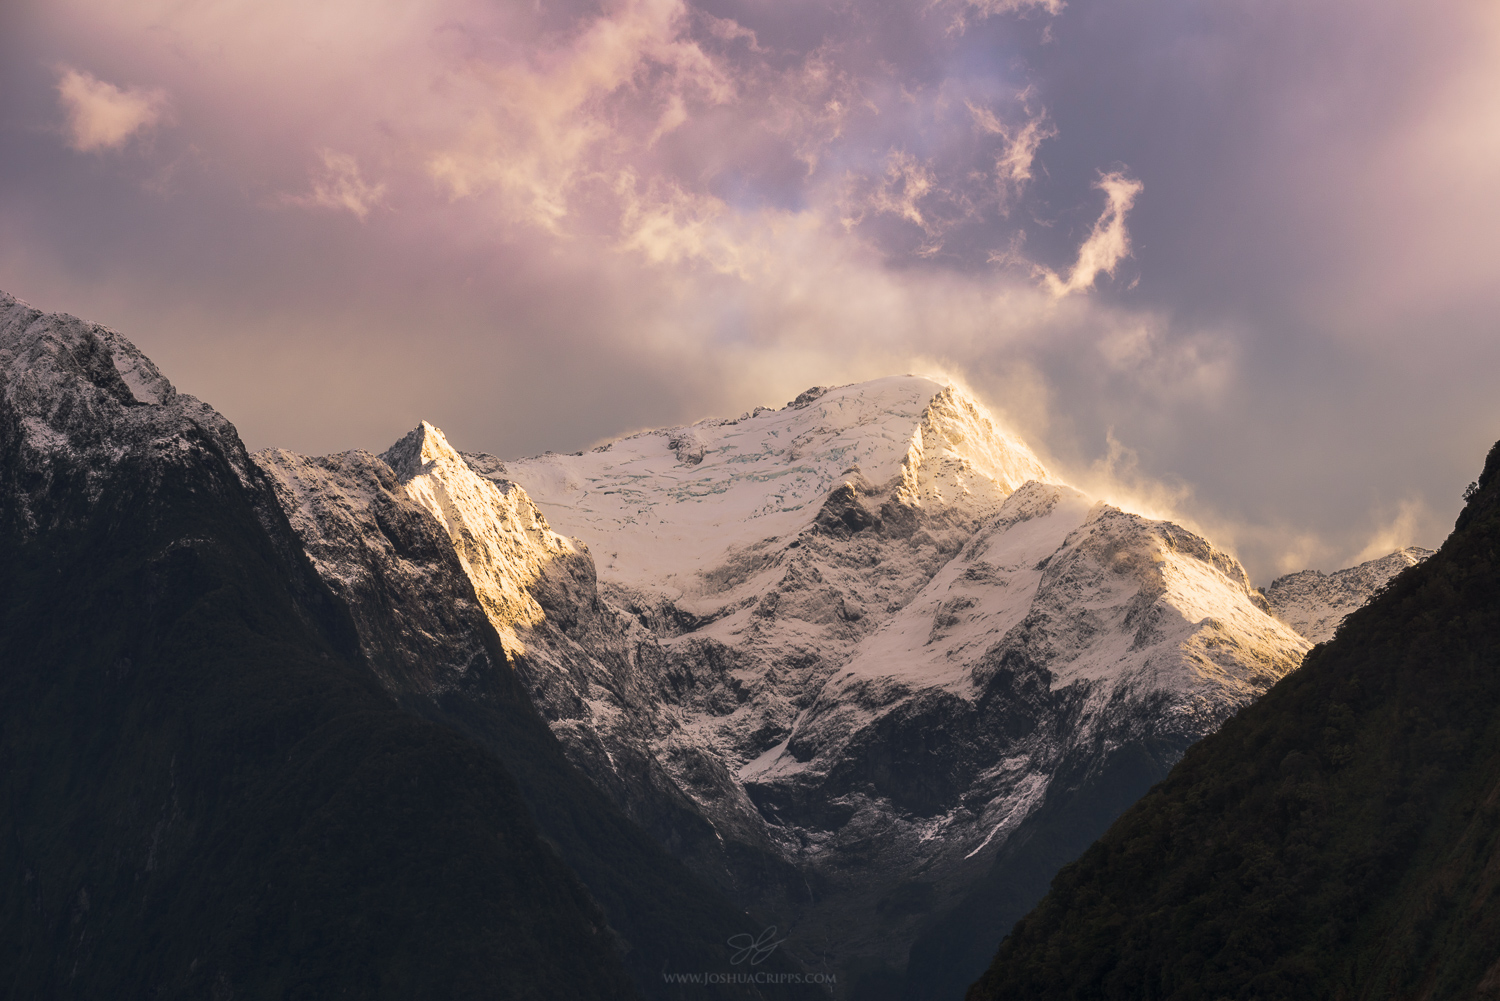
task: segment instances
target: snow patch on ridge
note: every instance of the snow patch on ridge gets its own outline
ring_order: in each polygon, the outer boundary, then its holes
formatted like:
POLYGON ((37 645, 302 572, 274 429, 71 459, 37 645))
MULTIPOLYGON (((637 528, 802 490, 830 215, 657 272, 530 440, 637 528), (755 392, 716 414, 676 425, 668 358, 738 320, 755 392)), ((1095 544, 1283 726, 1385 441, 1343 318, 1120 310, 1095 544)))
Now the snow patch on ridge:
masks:
POLYGON ((1042 578, 1042 565, 1087 517, 1095 502, 1075 489, 1031 481, 1008 497, 996 517, 977 533, 957 557, 945 565, 911 602, 894 614, 879 630, 865 639, 839 674, 839 680, 888 678, 907 683, 968 691, 972 665, 996 639, 1012 630, 1028 613, 1042 578))

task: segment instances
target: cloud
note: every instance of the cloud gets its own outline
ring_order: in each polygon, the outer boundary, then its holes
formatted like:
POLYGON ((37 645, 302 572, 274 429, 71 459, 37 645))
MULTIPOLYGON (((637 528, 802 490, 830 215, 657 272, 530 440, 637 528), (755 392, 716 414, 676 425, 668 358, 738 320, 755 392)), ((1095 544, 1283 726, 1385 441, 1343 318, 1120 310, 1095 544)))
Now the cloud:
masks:
POLYGON ((90 151, 122 147, 131 137, 160 123, 167 113, 168 101, 165 91, 158 89, 129 88, 123 90, 86 72, 64 66, 59 68, 56 88, 65 112, 70 146, 77 151, 90 151))
MULTIPOLYGON (((956 0, 953 4, 957 9, 953 17, 951 31, 962 32, 974 22, 1002 14, 1017 14, 1024 15, 1034 11, 1051 16, 1059 15, 1067 4, 1062 0, 956 0)), ((933 0, 934 6, 942 0, 933 0)))
POLYGON ((1168 483, 1149 476, 1141 469, 1138 451, 1125 445, 1116 436, 1114 427, 1106 429, 1106 453, 1091 464, 1089 468, 1073 474, 1072 481, 1094 496, 1118 507, 1150 518, 1173 521, 1196 530, 1200 527, 1181 513, 1192 499, 1192 489, 1184 483, 1168 483))
POLYGON ((288 197, 287 201, 293 204, 318 207, 349 212, 364 221, 372 209, 382 203, 386 190, 385 183, 370 184, 364 180, 355 157, 326 148, 319 151, 321 169, 314 170, 311 191, 308 195, 288 197))
POLYGON ((1431 517, 1426 505, 1420 498, 1409 498, 1400 503, 1395 514, 1372 534, 1367 542, 1350 561, 1352 565, 1379 558, 1414 544, 1419 535, 1422 523, 1431 517))
POLYGON ((621 206, 619 250, 639 253, 652 265, 661 266, 693 261, 704 262, 717 272, 753 282, 761 269, 757 249, 740 233, 735 232, 737 220, 722 201, 711 196, 693 194, 674 184, 659 181, 643 192, 635 173, 626 170, 618 177, 615 187, 621 206))
POLYGON ((1057 131, 1042 116, 1030 120, 1012 135, 1006 135, 1007 145, 996 161, 997 176, 1002 183, 1018 187, 1032 179, 1032 167, 1041 141, 1057 136, 1057 131))
MULTIPOLYGON (((1026 121, 1019 127, 1006 126, 993 111, 969 102, 965 102, 980 133, 998 136, 1005 143, 994 159, 995 179, 1002 212, 1008 212, 1011 205, 1033 178, 1033 169, 1041 143, 1058 135, 1057 129, 1049 120, 1045 110, 1032 114, 1028 108, 1026 121)), ((1030 95, 1030 89, 1019 96, 1024 100, 1030 95)))
POLYGON ((498 189, 514 216, 557 234, 580 185, 592 180, 610 189, 608 160, 627 166, 630 152, 647 148, 688 120, 690 99, 711 104, 727 103, 736 93, 735 82, 689 34, 688 7, 680 0, 628 0, 612 13, 594 18, 562 45, 536 52, 526 63, 473 60, 458 71, 454 88, 468 102, 470 123, 458 138, 430 154, 426 163, 429 174, 455 201, 498 189))
POLYGON ((757 53, 764 51, 759 44, 756 33, 732 19, 721 18, 700 10, 699 15, 707 25, 710 33, 715 37, 727 42, 732 42, 738 39, 745 39, 750 51, 757 53))
POLYGON ((1044 268, 1037 269, 1046 287, 1056 299, 1091 288, 1100 273, 1113 275, 1119 262, 1130 253, 1130 242, 1125 223, 1126 216, 1144 187, 1143 182, 1127 177, 1123 172, 1115 171, 1101 176, 1095 187, 1106 194, 1105 209, 1080 247, 1077 260, 1065 280, 1052 271, 1044 268))
POLYGON ((932 235, 933 230, 931 221, 925 217, 920 203, 935 192, 937 180, 930 166, 903 150, 893 150, 888 156, 883 174, 852 200, 844 219, 845 228, 854 228, 869 212, 885 214, 912 223, 932 235))
POLYGON ((578 447, 627 426, 653 426, 786 401, 806 386, 927 368, 968 376, 1059 469, 1096 470, 1118 497, 1185 510, 1263 573, 1358 552, 1392 513, 1380 499, 1426 496, 1414 539, 1435 544, 1500 415, 1483 379, 1500 365, 1489 246, 1500 227, 1493 190, 1500 9, 1490 0, 1456 0, 1451 17, 1431 18, 1400 0, 1063 5, 1055 0, 913 0, 851 7, 842 0, 709 6, 701 0, 620 0, 195 3, 167 0, 52 0, 0 41, 0 89, 68 121, 72 146, 102 151, 139 143, 142 154, 111 165, 140 184, 103 186, 56 168, 60 143, 7 142, 0 191, 0 248, 0 280, 38 302, 118 324, 145 340, 171 329, 181 348, 159 359, 197 393, 225 407, 256 442, 324 450, 377 443, 423 417, 469 431, 476 446, 507 454, 578 447), (166 90, 130 89, 32 60, 37 51, 166 90), (1141 282, 1127 305, 1090 293, 1101 275, 1141 282), (380 226, 310 225, 289 204, 380 226), (394 372, 410 387, 397 404, 367 392, 394 372), (1099 176, 1096 166, 1127 163, 1150 179, 1150 200, 1129 170, 1099 176), (420 326, 439 347, 416 351, 408 332, 420 326), (1192 483, 1190 497, 1152 481, 1192 483))

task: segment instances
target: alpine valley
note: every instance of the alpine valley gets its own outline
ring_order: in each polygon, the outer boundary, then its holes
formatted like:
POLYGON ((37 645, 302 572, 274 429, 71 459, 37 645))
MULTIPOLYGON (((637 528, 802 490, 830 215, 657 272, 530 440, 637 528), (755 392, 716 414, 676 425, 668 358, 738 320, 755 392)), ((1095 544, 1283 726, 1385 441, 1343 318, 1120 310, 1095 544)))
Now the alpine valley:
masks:
POLYGON ((625 437, 587 452, 502 461, 423 423, 385 451, 310 457, 275 449, 247 455, 232 426, 203 403, 182 395, 119 333, 0 296, 0 469, 5 491, 0 689, 8 837, 0 927, 17 997, 326 997, 337 980, 356 996, 960 998, 1054 878, 1200 741, 1278 682, 1395 574, 1431 555, 1413 548, 1329 576, 1307 570, 1257 591, 1235 558, 1184 527, 1117 509, 1066 484, 964 391, 910 375, 806 392, 783 407, 625 437), (727 943, 773 927, 766 977, 679 983, 678 972, 738 971, 727 943))

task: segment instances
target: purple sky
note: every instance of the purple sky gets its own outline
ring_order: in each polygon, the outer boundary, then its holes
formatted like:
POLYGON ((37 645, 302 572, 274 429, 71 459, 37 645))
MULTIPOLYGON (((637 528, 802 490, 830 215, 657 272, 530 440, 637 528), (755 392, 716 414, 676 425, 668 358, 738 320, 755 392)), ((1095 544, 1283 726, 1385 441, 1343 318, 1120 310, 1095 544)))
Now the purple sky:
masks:
POLYGON ((180 385, 226 413, 252 448, 277 445, 314 453, 385 446, 425 417, 461 447, 508 455, 575 450, 620 433, 784 403, 805 387, 910 371, 948 375, 977 393, 1073 483, 1157 513, 1170 512, 1239 553, 1258 582, 1304 565, 1329 569, 1403 545, 1441 542, 1500 422, 1500 7, 1491 0, 879 0, 615 0, 611 2, 16 0, 0 6, 0 287, 44 308, 76 313, 124 331, 180 385))

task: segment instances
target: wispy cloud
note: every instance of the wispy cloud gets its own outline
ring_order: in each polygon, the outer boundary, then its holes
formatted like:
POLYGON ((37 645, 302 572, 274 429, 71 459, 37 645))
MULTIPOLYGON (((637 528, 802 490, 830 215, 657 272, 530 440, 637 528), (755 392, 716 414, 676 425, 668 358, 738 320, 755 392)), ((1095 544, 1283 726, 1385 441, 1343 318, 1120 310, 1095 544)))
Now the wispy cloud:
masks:
MULTIPOLYGON (((971 102, 965 102, 976 126, 982 134, 998 136, 1004 144, 994 158, 995 182, 1002 212, 1007 212, 1013 202, 1033 179, 1033 172, 1041 143, 1058 135, 1055 125, 1049 120, 1045 109, 1033 114, 1028 107, 1025 121, 1019 126, 1009 126, 989 109, 971 102)), ((1029 90, 1019 95, 1023 100, 1029 96, 1029 90)))
POLYGON ((74 150, 91 151, 123 147, 131 137, 162 123, 168 109, 168 99, 165 90, 153 88, 122 88, 71 67, 58 67, 57 91, 65 113, 69 144, 74 150))
MULTIPOLYGON (((1026 14, 1035 12, 1050 15, 1058 15, 1067 4, 1062 0, 951 0, 950 6, 955 8, 951 29, 960 33, 974 22, 993 16, 1005 14, 1026 14)), ((944 0, 932 0, 935 7, 944 0)))
POLYGON ((384 183, 369 183, 364 179, 356 158, 351 155, 324 148, 319 151, 320 166, 313 171, 311 191, 307 194, 287 197, 287 201, 293 204, 349 212, 362 221, 367 218, 372 209, 380 205, 385 197, 386 187, 384 183))
POLYGON ((1045 268, 1038 269, 1046 287, 1054 297, 1059 298, 1091 288, 1101 273, 1112 276, 1120 261, 1130 254, 1130 240, 1126 225, 1126 216, 1145 187, 1141 181, 1129 178, 1119 170, 1101 176, 1095 187, 1106 194, 1106 206, 1079 250, 1077 260, 1065 279, 1045 268))
POLYGON ((851 228, 859 223, 867 213, 886 214, 913 224, 931 233, 933 224, 924 214, 922 202, 936 191, 937 180, 930 166, 903 150, 894 150, 888 155, 883 173, 852 198, 844 218, 845 228, 851 228))

